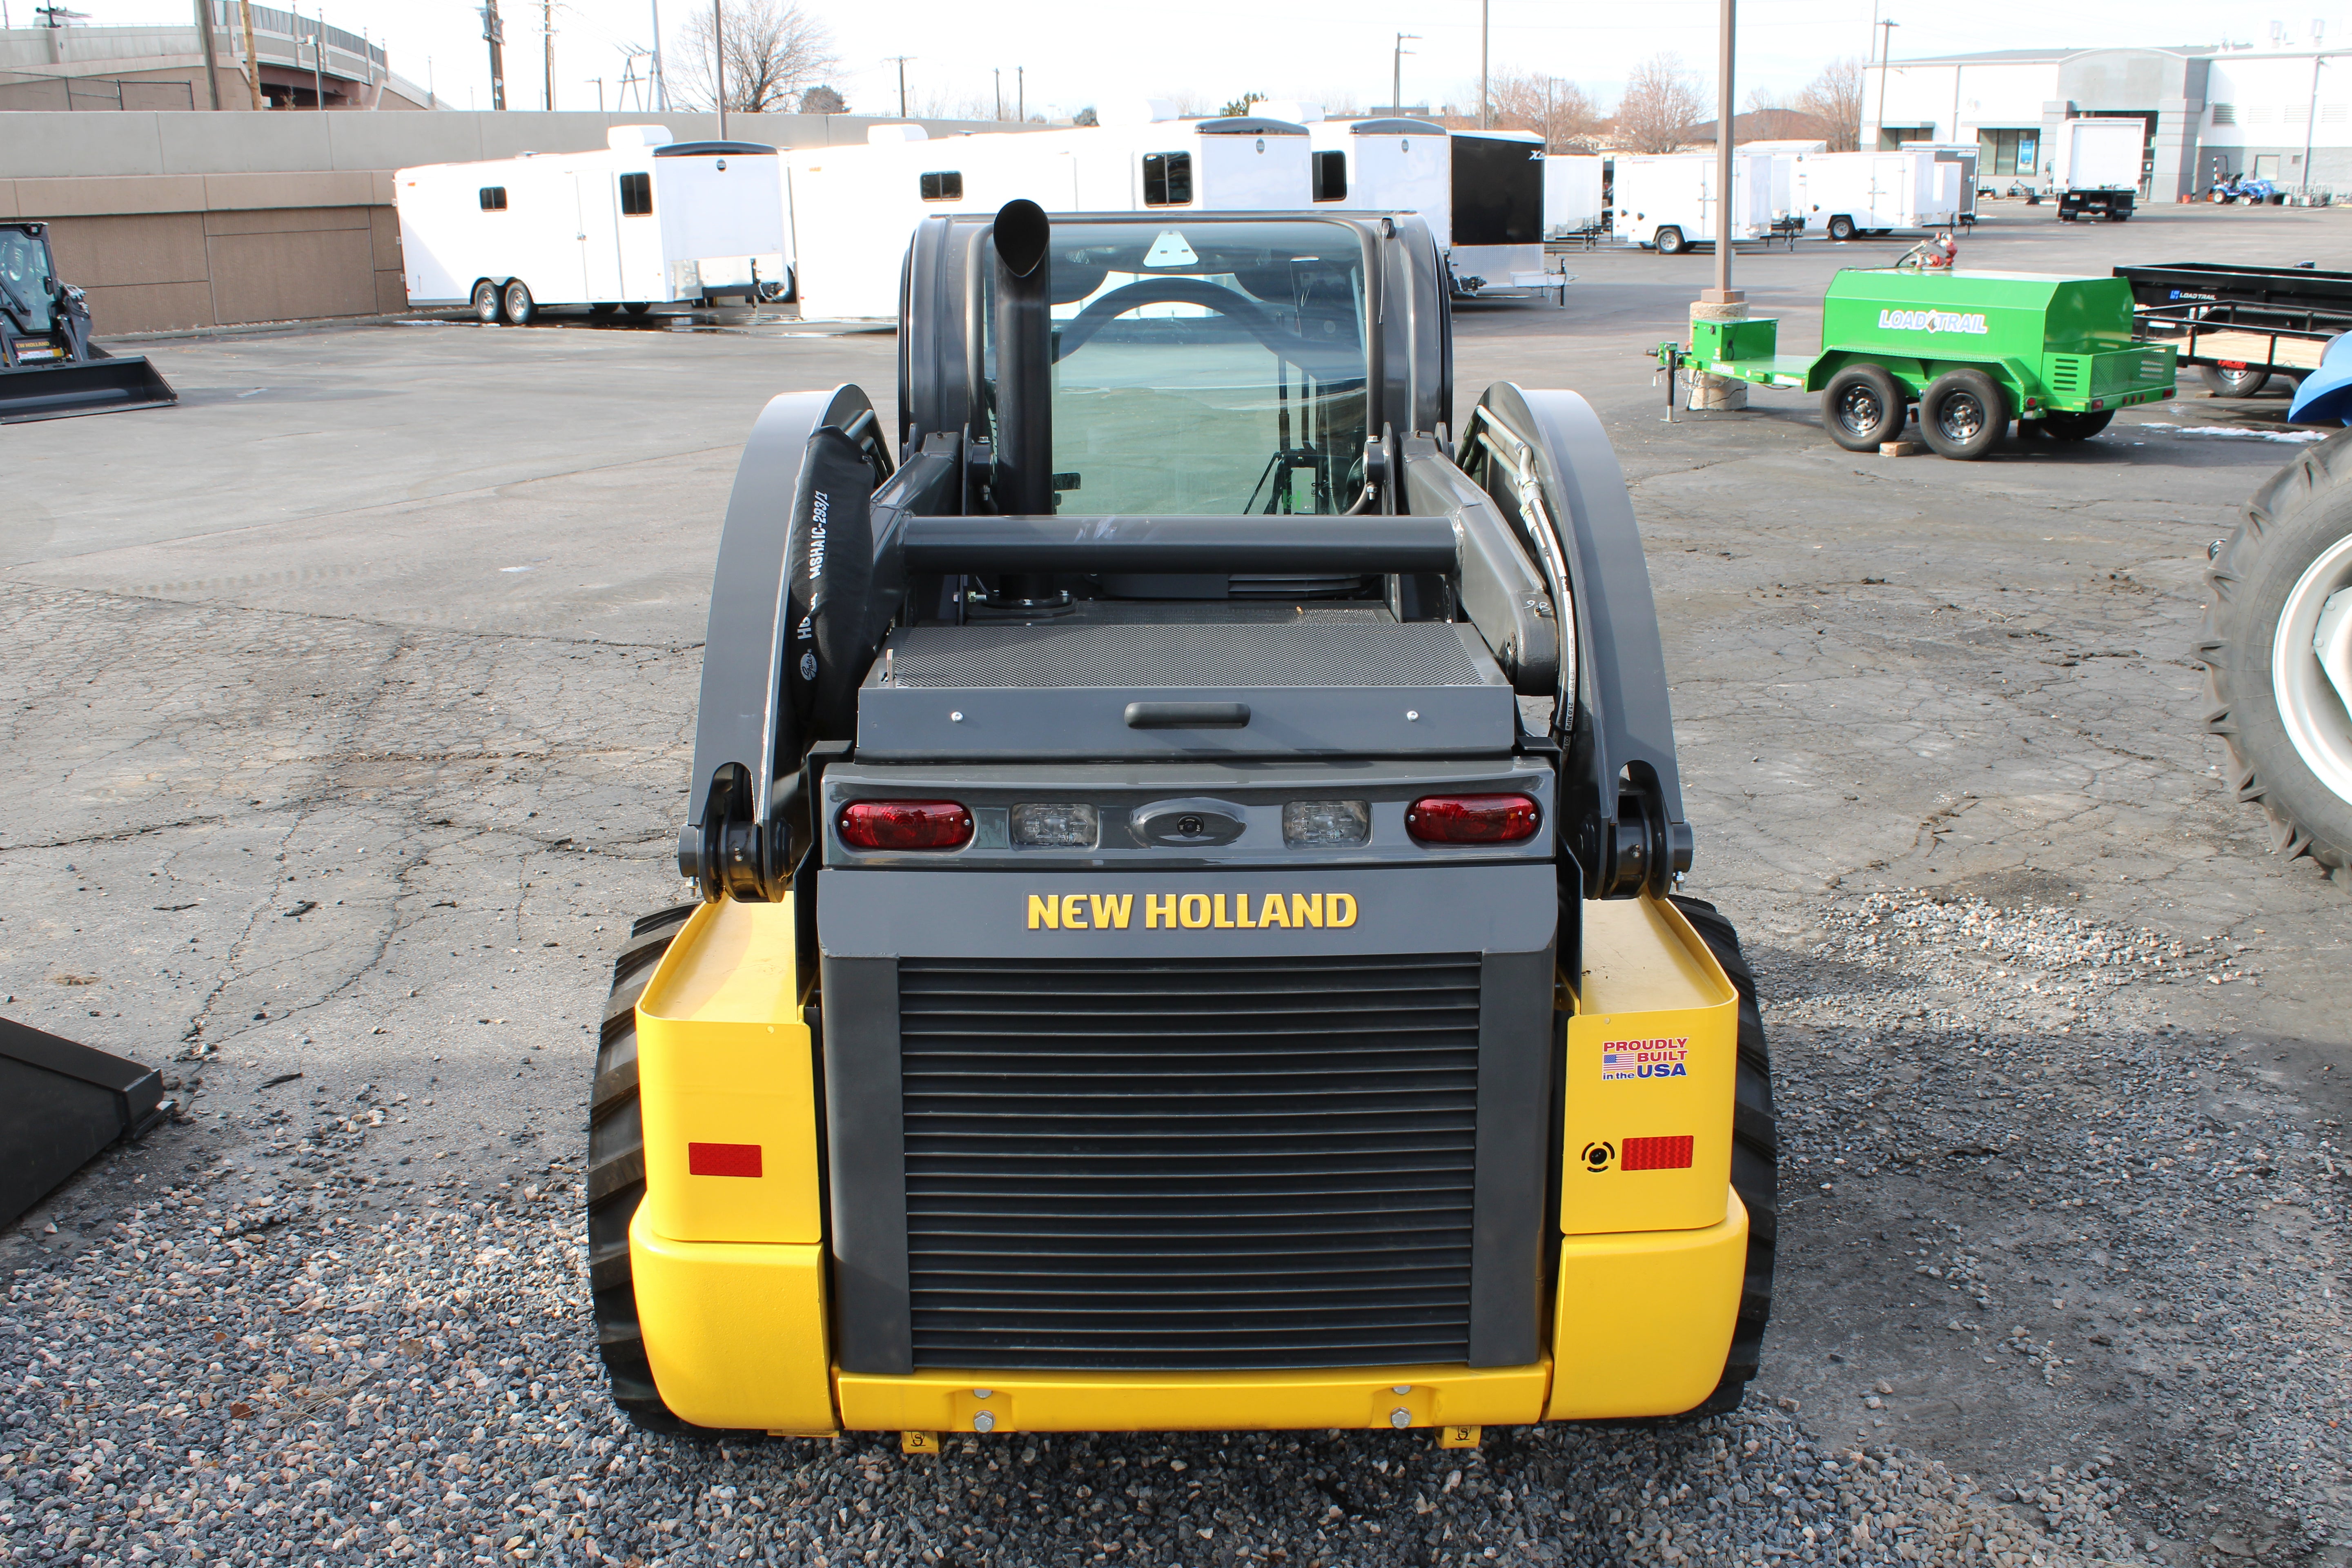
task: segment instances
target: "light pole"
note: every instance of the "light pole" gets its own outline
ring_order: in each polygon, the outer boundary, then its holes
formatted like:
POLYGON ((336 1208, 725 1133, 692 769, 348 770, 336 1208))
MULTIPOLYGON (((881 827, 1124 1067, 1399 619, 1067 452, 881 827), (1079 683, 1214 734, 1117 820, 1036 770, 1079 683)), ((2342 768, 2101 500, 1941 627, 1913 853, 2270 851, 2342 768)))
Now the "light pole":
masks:
POLYGON ((652 69, 657 103, 661 111, 667 112, 669 109, 666 74, 663 65, 658 5, 658 0, 651 0, 652 37, 652 69))
POLYGON ((1881 53, 1881 95, 1878 120, 1878 141, 1884 142, 1885 128, 1889 64, 1891 54, 1891 31, 1898 23, 1891 18, 1877 23, 1882 39, 1881 53))
POLYGON ((1402 50, 1402 45, 1405 41, 1421 41, 1421 36, 1396 33, 1396 40, 1392 66, 1391 114, 1402 115, 1401 87, 1401 61, 1404 54, 1417 52, 1402 50))
POLYGON ((1490 0, 1481 0, 1481 64, 1480 85, 1480 125, 1482 129, 1491 128, 1490 99, 1488 88, 1489 37, 1489 20, 1490 0))
POLYGON ((727 110, 724 82, 724 54, 723 0, 713 0, 714 31, 714 95, 716 106, 718 138, 723 142, 727 136, 727 110))
POLYGON ((1735 90, 1734 86, 1736 0, 1720 0, 1719 90, 1717 148, 1717 195, 1715 288, 1707 297, 1708 302, 1720 305, 1738 304, 1743 297, 1732 291, 1731 279, 1735 208, 1733 197, 1735 90))
POLYGON ((1016 67, 1016 122, 1025 123, 1025 67, 1016 67))
POLYGON ((1002 122, 1002 74, 1001 68, 992 68, 994 85, 994 118, 997 122, 1002 122))
POLYGON ((901 120, 907 118, 907 96, 905 66, 910 57, 903 56, 887 57, 898 64, 899 112, 901 120))

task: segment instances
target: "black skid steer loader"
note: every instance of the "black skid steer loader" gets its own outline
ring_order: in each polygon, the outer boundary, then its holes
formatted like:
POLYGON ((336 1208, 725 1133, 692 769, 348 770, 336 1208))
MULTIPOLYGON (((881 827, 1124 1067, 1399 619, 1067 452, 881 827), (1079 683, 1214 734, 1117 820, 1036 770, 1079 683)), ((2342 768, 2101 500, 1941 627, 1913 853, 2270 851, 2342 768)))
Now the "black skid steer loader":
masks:
POLYGON ((0 424, 168 405, 179 400, 176 393, 145 356, 111 354, 90 341, 90 313, 81 290, 58 279, 46 224, 34 222, 0 222, 0 424))
POLYGON ((1409 215, 1055 216, 1020 203, 921 224, 905 265, 896 419, 853 385, 774 398, 746 445, 719 547, 679 865, 698 900, 642 920, 617 963, 592 1096, 589 1207, 594 1314, 616 1402, 656 1430, 898 1431, 908 1452, 935 1452, 942 1432, 1413 1427, 1468 1447, 1487 1425, 1695 1416, 1735 1407, 1755 1370, 1769 1303, 1776 1212, 1771 1080, 1751 979, 1724 917, 1672 889, 1691 859, 1652 593, 1629 497, 1600 421, 1576 395, 1493 385, 1456 426, 1445 269, 1427 228, 1409 215))

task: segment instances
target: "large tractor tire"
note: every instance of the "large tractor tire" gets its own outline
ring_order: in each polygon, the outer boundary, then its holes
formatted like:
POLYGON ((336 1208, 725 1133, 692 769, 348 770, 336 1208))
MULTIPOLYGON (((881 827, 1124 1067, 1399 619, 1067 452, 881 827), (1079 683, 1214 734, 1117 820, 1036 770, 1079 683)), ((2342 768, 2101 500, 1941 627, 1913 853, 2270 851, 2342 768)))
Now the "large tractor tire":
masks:
POLYGON ((2223 737, 2231 761, 2230 778, 2240 800, 2257 802, 2270 821, 2273 851, 2289 858, 2308 857, 2352 891, 2352 429, 2333 436, 2274 474, 2250 498, 2241 527, 2219 550, 2207 574, 2210 596, 2196 652, 2208 671, 2207 730, 2223 737))
POLYGON ((602 1026, 590 1115, 588 1220, 593 1310, 600 1350, 614 1401, 635 1426, 676 1437, 716 1435, 681 1421, 663 1403, 650 1370, 636 1311, 628 1237, 629 1225, 646 1190, 638 1082, 635 1005, 665 952, 698 904, 670 908, 635 922, 630 939, 615 959, 611 990, 602 1026))
POLYGON ((1738 993, 1738 1058, 1731 1180, 1748 1213, 1749 1231, 1741 1300, 1725 1369, 1716 1391, 1683 1420, 1727 1413, 1740 1405, 1746 1384, 1758 1373, 1761 1345, 1770 1311, 1777 1231, 1777 1131, 1769 1047, 1761 1022, 1753 973, 1744 957, 1735 928, 1710 902, 1676 895, 1671 900, 1690 921, 1738 993))

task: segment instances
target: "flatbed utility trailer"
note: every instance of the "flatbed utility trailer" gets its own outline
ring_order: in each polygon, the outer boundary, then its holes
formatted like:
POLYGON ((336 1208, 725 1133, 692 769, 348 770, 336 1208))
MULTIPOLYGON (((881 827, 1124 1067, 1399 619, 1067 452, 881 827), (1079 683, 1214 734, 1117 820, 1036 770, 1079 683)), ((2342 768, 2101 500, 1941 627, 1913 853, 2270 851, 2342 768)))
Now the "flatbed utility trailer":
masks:
POLYGON ((1673 388, 1676 370, 1740 379, 1760 386, 1822 393, 1824 424, 1832 439, 1849 450, 1870 451, 1900 437, 1915 404, 1924 440, 1943 457, 1974 460, 1992 451, 2014 417, 2020 432, 2078 441, 2098 434, 2120 407, 2172 397, 2175 388, 2171 346, 2134 342, 2130 292, 2120 279, 1901 265, 1839 271, 1824 296, 1822 351, 1811 356, 1779 353, 1776 318, 1693 322, 1691 344, 1661 343, 1657 355, 1673 388))
POLYGON ((169 405, 179 395, 143 355, 113 355, 91 341, 91 316, 82 290, 58 279, 47 223, 0 221, 0 425, 169 405))
POLYGON ((2136 304, 2136 333, 2146 341, 2171 343, 2182 363, 2198 364, 2210 389, 2218 396, 2256 396, 2273 375, 2299 381, 2317 369, 2328 342, 2352 329, 2352 272, 2291 267, 2194 262, 2116 268, 2114 274, 2128 282, 2136 304))
POLYGON ((1655 614, 1632 504, 1599 417, 1575 394, 1492 385, 1457 427, 1443 255, 1417 216, 1312 212, 1056 215, 1022 202, 921 222, 908 253, 895 430, 855 385, 775 397, 751 432, 719 542, 679 863, 697 901, 641 920, 615 967, 590 1111, 589 1237, 598 1338, 617 1403, 658 1431, 898 1432, 908 1453, 936 1453, 940 1436, 1061 1430, 1412 1428, 1467 1447, 1487 1425, 1696 1415, 1738 1405, 1768 1316, 1776 1210, 1771 1080, 1751 981, 1723 916, 1673 891, 1691 859, 1655 614))

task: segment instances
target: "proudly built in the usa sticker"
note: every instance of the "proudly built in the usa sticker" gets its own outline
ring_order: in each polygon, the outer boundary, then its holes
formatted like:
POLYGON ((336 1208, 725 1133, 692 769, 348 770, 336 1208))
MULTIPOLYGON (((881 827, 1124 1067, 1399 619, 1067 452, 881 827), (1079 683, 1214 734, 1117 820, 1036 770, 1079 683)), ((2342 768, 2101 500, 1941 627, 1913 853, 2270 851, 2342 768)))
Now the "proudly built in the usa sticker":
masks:
POLYGON ((1601 1080, 1607 1081, 1687 1077, 1688 1036, 1606 1042, 1602 1044, 1601 1080))

